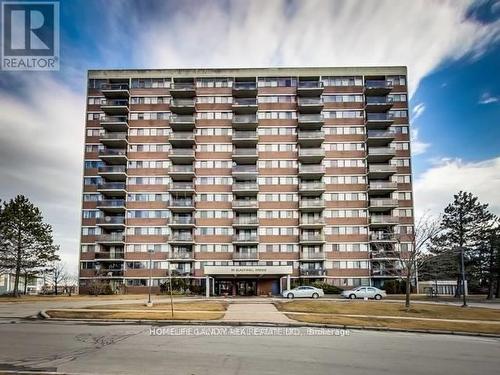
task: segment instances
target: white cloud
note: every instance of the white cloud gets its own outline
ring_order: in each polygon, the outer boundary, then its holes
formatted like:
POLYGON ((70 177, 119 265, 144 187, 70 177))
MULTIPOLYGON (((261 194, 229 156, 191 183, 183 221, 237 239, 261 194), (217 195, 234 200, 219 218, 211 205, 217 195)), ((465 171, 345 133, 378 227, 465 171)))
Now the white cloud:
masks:
POLYGON ((53 226, 55 242, 61 246, 62 259, 70 267, 72 272, 76 274, 78 257, 81 196, 83 159, 84 123, 85 99, 68 88, 40 74, 34 74, 18 81, 18 87, 22 89, 22 100, 8 93, 0 91, 0 179, 1 183, 0 198, 7 200, 18 194, 23 194, 30 198, 33 203, 41 208, 45 220, 53 226))
POLYGON ((416 156, 419 155, 424 154, 431 145, 432 144, 424 142, 419 139, 419 129, 415 127, 414 126, 411 130, 411 150, 412 156, 416 156))
MULTIPOLYGON (((241 1, 224 2, 212 1, 179 3, 179 8, 169 13, 168 21, 163 17, 148 20, 148 27, 141 29, 132 51, 138 51, 134 58, 146 67, 186 67, 299 66, 408 65, 410 92, 414 92, 422 78, 448 59, 458 59, 467 55, 478 57, 493 42, 500 38, 500 20, 490 25, 464 18, 471 1, 394 1, 390 0, 370 1, 332 1, 314 0, 290 2, 285 0, 241 1)), ((136 25, 142 25, 140 18, 135 20, 136 25)))
POLYGON ((500 156, 492 159, 476 162, 465 162, 460 159, 443 159, 423 173, 417 178, 414 184, 415 203, 416 215, 419 216, 428 211, 435 215, 440 214, 448 204, 452 202, 453 196, 461 190, 470 192, 477 196, 482 203, 488 203, 492 212, 500 216, 500 196, 498 193, 500 190, 500 156))
POLYGON ((418 103, 413 109, 412 113, 413 117, 412 116, 413 121, 414 121, 422 115, 426 108, 424 103, 418 103))
POLYGON ((480 99, 478 103, 481 104, 489 104, 494 103, 499 101, 500 99, 499 97, 493 96, 490 93, 486 92, 482 94, 480 99))

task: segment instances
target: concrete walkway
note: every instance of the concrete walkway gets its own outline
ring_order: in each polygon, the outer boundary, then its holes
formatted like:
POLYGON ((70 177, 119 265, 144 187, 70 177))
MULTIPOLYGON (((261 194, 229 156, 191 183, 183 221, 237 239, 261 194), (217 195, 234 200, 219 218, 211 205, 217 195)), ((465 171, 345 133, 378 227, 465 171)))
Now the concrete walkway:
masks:
POLYGON ((285 316, 282 312, 278 311, 274 305, 270 303, 238 303, 229 305, 225 315, 221 320, 225 321, 254 322, 277 323, 289 323, 294 321, 285 316))

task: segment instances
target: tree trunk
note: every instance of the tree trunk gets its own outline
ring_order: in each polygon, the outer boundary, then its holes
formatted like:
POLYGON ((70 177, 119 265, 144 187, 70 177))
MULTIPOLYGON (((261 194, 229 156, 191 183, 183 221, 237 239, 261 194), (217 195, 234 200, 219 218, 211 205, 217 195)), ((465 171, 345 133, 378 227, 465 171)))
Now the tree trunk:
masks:
POLYGON ((489 245, 490 245, 489 254, 489 265, 488 270, 489 268, 488 281, 488 294, 487 299, 493 299, 494 295, 494 265, 495 261, 494 252, 494 245, 492 240, 491 238, 489 245))
POLYGON ((24 274, 24 295, 28 294, 27 293, 27 288, 28 278, 28 274, 26 271, 24 274))
POLYGON ((495 296, 496 298, 500 298, 500 271, 497 275, 496 286, 496 291, 495 296))
POLYGON ((18 229, 18 241, 17 246, 16 261, 15 278, 14 285, 14 289, 13 294, 15 298, 19 297, 19 282, 21 270, 21 261, 22 259, 21 254, 22 250, 21 245, 21 231, 22 230, 18 229))
POLYGON ((411 305, 411 300, 410 302, 411 296, 411 270, 409 269, 407 273, 406 280, 406 289, 405 306, 407 311, 410 309, 411 305))
POLYGON ((55 279, 54 286, 55 290, 54 292, 57 297, 58 294, 58 284, 57 279, 55 279))

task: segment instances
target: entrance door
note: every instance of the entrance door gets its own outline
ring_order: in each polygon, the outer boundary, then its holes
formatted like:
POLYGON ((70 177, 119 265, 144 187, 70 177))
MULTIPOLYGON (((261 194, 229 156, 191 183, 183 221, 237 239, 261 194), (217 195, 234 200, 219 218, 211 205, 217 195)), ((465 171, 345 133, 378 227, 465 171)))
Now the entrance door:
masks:
POLYGON ((256 281, 248 280, 238 280, 237 282, 236 280, 237 291, 237 295, 242 296, 252 296, 257 294, 256 285, 256 281))

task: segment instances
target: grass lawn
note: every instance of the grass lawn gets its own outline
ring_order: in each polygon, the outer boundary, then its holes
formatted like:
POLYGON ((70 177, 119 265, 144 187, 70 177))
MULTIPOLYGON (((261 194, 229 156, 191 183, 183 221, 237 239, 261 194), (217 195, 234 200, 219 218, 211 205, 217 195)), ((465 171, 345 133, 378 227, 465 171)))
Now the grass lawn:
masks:
POLYGON ((316 323, 359 326, 382 327, 405 329, 426 329, 470 332, 493 333, 500 334, 500 310, 481 308, 465 308, 453 306, 426 304, 414 304, 408 313, 402 303, 388 303, 372 301, 347 301, 343 302, 329 301, 302 301, 296 300, 289 302, 277 302, 275 305, 290 318, 298 321, 316 323), (407 318, 447 319, 456 320, 476 320, 480 322, 471 322, 467 321, 461 322, 435 321, 411 319, 397 319, 398 317, 407 318), (369 315, 369 317, 353 317, 344 315, 369 315), (310 313, 312 314, 293 314, 293 312, 310 313), (384 317, 396 317, 394 318, 382 318, 384 317))
POLYGON ((224 314, 223 312, 211 311, 204 312, 174 311, 174 316, 171 315, 171 311, 157 310, 139 310, 133 311, 129 310, 123 311, 111 311, 73 310, 48 310, 47 314, 53 318, 84 319, 121 319, 144 320, 214 320, 222 318, 224 314))
MULTIPOLYGON (((184 302, 174 302, 174 311, 225 311, 227 308, 227 303, 215 301, 188 301, 184 302)), ((171 306, 170 303, 160 302, 155 304, 151 307, 146 307, 144 303, 110 304, 112 305, 96 305, 85 307, 85 309, 116 310, 170 310, 171 306)))
POLYGON ((372 301, 345 301, 341 302, 333 301, 327 301, 296 300, 289 302, 277 302, 276 306, 280 311, 287 312, 304 312, 334 314, 371 315, 375 316, 416 317, 427 318, 450 319, 500 321, 500 310, 471 307, 464 308, 455 306, 428 304, 413 304, 409 312, 405 310, 404 303, 391 303, 372 301))

